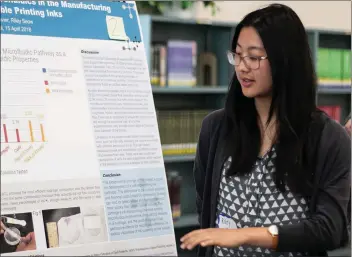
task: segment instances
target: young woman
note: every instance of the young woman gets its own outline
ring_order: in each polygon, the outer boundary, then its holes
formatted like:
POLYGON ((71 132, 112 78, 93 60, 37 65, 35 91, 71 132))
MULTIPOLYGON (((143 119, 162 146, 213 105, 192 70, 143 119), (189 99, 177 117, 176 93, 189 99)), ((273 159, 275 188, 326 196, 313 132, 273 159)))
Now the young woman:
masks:
POLYGON ((296 13, 287 6, 274 4, 248 14, 236 27, 231 49, 228 53, 229 62, 234 66, 235 74, 231 83, 225 108, 212 113, 204 119, 199 139, 194 171, 197 195, 197 204, 201 229, 193 231, 181 238, 181 248, 190 250, 200 245, 198 256, 311 256, 326 255, 326 251, 341 247, 348 239, 347 226, 348 222, 347 211, 350 194, 351 142, 344 128, 317 110, 315 99, 316 95, 316 78, 305 28, 296 13))

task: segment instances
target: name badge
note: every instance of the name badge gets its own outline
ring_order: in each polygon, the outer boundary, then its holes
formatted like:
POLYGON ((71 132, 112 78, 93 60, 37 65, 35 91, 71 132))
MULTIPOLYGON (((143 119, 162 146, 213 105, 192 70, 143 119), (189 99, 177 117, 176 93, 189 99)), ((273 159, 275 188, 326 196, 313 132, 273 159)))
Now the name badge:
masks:
POLYGON ((218 217, 218 226, 219 228, 232 229, 237 229, 237 226, 234 220, 230 217, 225 214, 221 213, 218 217))

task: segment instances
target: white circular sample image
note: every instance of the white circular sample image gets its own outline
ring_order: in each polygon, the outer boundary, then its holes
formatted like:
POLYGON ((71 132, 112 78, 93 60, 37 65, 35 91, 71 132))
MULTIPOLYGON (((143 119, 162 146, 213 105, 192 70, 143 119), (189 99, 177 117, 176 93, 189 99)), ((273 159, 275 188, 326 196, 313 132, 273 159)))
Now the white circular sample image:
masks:
POLYGON ((6 243, 13 246, 19 244, 21 240, 20 232, 17 228, 13 227, 9 227, 5 232, 4 234, 4 238, 6 243))

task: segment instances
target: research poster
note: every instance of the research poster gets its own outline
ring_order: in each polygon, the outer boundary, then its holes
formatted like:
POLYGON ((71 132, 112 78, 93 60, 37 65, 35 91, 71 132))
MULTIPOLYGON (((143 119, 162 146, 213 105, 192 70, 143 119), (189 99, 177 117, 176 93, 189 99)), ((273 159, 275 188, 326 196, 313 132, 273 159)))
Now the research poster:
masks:
POLYGON ((1 1, 1 236, 1 255, 76 256, 148 256, 177 256, 176 246, 166 180, 156 116, 139 19, 135 3, 130 1, 1 1))

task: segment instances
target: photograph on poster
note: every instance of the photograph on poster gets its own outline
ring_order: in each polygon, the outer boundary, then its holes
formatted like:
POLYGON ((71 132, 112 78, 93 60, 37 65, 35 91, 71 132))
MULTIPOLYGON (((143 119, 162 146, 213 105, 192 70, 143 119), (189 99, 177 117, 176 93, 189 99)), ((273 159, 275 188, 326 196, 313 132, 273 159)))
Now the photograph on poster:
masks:
POLYGON ((43 210, 43 219, 46 237, 47 248, 52 248, 97 242, 102 242, 107 241, 107 233, 103 207, 97 206, 99 207, 76 207, 59 209, 43 210))
POLYGON ((1 253, 22 252, 20 251, 35 250, 36 248, 36 244, 34 232, 32 214, 30 213, 22 213, 18 214, 12 214, 2 215, 1 218, 0 244, 1 253))

